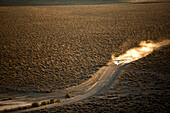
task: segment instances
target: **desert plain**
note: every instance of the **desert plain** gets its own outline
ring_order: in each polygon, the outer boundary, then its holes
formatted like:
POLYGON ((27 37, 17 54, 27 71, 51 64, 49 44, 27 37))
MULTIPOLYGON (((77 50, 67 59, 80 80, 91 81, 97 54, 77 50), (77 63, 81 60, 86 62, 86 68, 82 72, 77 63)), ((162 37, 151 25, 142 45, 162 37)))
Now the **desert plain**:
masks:
MULTIPOLYGON (((63 90, 72 87, 77 86, 91 79, 95 74, 99 70, 108 63, 112 55, 118 56, 125 53, 127 50, 138 46, 141 41, 146 41, 150 40, 156 43, 165 40, 169 40, 170 24, 170 4, 167 2, 152 1, 154 2, 137 2, 101 4, 61 5, 52 5, 48 6, 40 5, 34 6, 30 5, 12 6, 0 6, 0 52, 0 90, 0 108, 4 106, 3 102, 17 100, 17 97, 27 94, 36 95, 49 91, 59 89, 63 90), (12 98, 12 100, 8 100, 8 98, 12 98)), ((168 45, 155 50, 147 56, 138 60, 124 65, 120 72, 113 84, 96 94, 80 101, 59 106, 58 105, 44 109, 29 111, 27 112, 162 112, 169 112, 169 92, 170 46, 168 45)), ((5 110, 1 112, 12 112, 9 110, 5 110)))

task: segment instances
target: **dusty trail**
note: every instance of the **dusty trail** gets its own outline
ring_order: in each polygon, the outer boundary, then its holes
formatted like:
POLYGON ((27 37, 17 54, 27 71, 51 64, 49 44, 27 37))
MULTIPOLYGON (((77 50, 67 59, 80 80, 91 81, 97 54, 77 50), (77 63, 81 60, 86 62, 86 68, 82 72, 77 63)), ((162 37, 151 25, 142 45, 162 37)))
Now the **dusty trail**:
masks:
POLYGON ((62 101, 64 102, 52 104, 45 106, 38 107, 20 111, 18 112, 25 112, 37 110, 47 108, 51 108, 55 106, 58 106, 68 104, 75 102, 80 101, 94 95, 99 94, 106 89, 111 85, 115 82, 114 81, 121 71, 121 70, 123 67, 124 66, 120 66, 113 64, 115 63, 110 62, 105 66, 104 66, 96 73, 97 75, 93 78, 83 84, 82 84, 78 86, 66 89, 66 90, 70 92, 75 93, 76 96, 72 98, 65 100, 62 101), (82 90, 83 90, 85 91, 83 93, 82 90), (85 90, 83 89, 87 89, 85 90), (97 76, 98 75, 100 76, 97 76), (81 93, 83 94, 80 94, 81 93), (78 94, 80 95, 77 95, 78 94))
MULTIPOLYGON (((62 99, 62 102, 60 103, 51 104, 46 106, 42 106, 37 108, 32 108, 25 110, 19 111, 21 112, 37 110, 47 108, 51 108, 51 107, 63 105, 79 101, 83 100, 89 97, 100 93, 105 89, 107 90, 108 87, 114 83, 114 81, 117 77, 121 71, 121 69, 126 65, 116 65, 116 63, 112 62, 108 62, 107 65, 103 66, 100 70, 95 73, 90 80, 87 81, 80 85, 72 87, 62 90, 56 89, 53 93, 47 94, 26 94, 20 104, 16 105, 21 99, 16 100, 12 102, 11 101, 7 101, 4 106, 1 101, 0 104, 1 105, 2 103, 4 109, 5 107, 9 109, 13 107, 13 108, 29 105, 31 105, 31 103, 36 101, 41 103, 43 101, 48 101, 51 99, 62 99), (69 99, 65 99, 64 96, 66 93, 70 93, 73 97, 69 99), (12 107, 11 104, 11 103, 13 103, 12 107)), ((154 50, 157 46, 158 49, 161 45, 162 46, 169 44, 169 41, 164 41, 166 42, 161 42, 156 44, 148 43, 144 43, 145 46, 143 47, 134 48, 130 50, 128 50, 126 54, 124 54, 124 56, 130 58, 128 57, 132 56, 131 60, 129 62, 133 61, 138 59, 139 58, 144 57, 154 50), (135 58, 134 56, 132 55, 135 55, 135 58)), ((124 59, 124 57, 122 58, 117 58, 120 59, 124 59)), ((2 107, 0 107, 0 110, 2 110, 2 107)), ((124 62, 124 63, 128 63, 128 62, 124 62)), ((22 95, 18 96, 21 97, 21 96, 22 95)), ((122 56, 119 57, 122 57, 123 55, 122 56)))

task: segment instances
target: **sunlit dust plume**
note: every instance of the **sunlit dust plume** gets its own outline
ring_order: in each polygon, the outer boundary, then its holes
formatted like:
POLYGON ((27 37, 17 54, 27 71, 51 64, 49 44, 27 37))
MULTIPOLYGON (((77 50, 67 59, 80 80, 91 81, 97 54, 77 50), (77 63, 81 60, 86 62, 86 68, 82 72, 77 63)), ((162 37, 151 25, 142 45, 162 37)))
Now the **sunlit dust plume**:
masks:
POLYGON ((162 46, 164 46, 170 44, 170 40, 166 40, 158 43, 154 43, 150 41, 146 42, 147 41, 143 41, 139 44, 140 46, 141 47, 137 47, 127 50, 125 54, 121 55, 118 57, 116 57, 112 55, 111 58, 112 56, 112 60, 115 64, 119 65, 117 64, 124 63, 128 63, 139 59, 146 56, 151 53, 153 52, 153 50, 157 49, 162 46))

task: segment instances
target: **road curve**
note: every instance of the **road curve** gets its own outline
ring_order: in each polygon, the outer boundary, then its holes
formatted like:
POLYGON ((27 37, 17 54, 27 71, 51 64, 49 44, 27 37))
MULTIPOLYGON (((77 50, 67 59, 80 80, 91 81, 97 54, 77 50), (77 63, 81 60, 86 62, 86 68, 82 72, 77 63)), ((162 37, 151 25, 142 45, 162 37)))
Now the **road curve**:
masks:
POLYGON ((85 93, 74 97, 64 101, 60 103, 57 103, 44 106, 34 108, 18 111, 19 112, 26 112, 42 109, 55 107, 53 106, 59 106, 72 103, 79 101, 80 101, 94 95, 101 93, 101 91, 102 91, 107 88, 114 83, 114 81, 117 77, 119 74, 122 66, 115 65, 114 63, 110 62, 109 61, 108 65, 103 67, 104 69, 102 70, 102 67, 99 71, 104 71, 101 76, 85 93))

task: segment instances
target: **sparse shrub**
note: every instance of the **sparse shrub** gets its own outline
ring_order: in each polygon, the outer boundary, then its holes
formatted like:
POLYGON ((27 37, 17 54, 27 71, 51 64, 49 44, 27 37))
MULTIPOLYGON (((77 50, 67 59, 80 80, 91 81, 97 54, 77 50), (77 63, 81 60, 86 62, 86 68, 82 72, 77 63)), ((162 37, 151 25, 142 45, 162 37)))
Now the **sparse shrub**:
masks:
POLYGON ((4 108, 3 112, 7 112, 9 110, 5 109, 4 108))
POLYGON ((13 100, 13 98, 11 97, 9 97, 8 100, 13 100))
POLYGON ((48 101, 47 104, 50 104, 50 101, 48 101))
POLYGON ((52 104, 56 102, 54 99, 51 99, 50 102, 50 104, 52 104))
POLYGON ((47 109, 45 109, 43 110, 38 111, 41 113, 49 113, 47 109))
POLYGON ((67 98, 71 98, 71 96, 68 92, 65 96, 67 98))
POLYGON ((61 99, 59 99, 56 101, 57 103, 61 102, 61 99))
POLYGON ((46 91, 46 93, 51 93, 52 91, 53 90, 50 90, 46 91))
POLYGON ((94 98, 96 98, 96 96, 91 97, 94 98))
POLYGON ((24 108, 18 107, 18 110, 22 110, 24 108))
POLYGON ((23 109, 28 109, 28 106, 24 106, 26 107, 23 107, 23 109))
POLYGON ((48 102, 44 101, 40 104, 43 105, 47 105, 48 102))
POLYGON ((32 102, 32 107, 39 107, 40 106, 39 102, 34 102, 33 104, 32 102))

